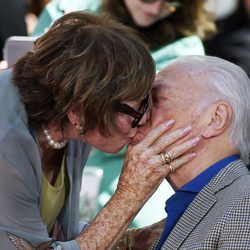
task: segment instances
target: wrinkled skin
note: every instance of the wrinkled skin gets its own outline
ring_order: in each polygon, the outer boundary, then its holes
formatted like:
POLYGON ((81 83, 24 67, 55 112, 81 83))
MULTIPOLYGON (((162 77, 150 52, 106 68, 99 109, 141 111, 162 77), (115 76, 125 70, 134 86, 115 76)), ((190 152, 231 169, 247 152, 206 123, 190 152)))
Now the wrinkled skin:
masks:
MULTIPOLYGON (((81 250, 98 249, 113 249, 127 229, 134 217, 139 211, 144 204, 150 197, 165 177, 172 173, 169 166, 163 162, 160 154, 166 150, 170 151, 174 159, 172 164, 177 168, 188 162, 194 158, 195 154, 189 153, 185 153, 197 145, 198 141, 187 140, 176 146, 170 146, 177 144, 175 143, 184 137, 192 131, 190 127, 180 129, 167 133, 172 126, 174 122, 164 122, 149 133, 141 142, 135 145, 129 145, 121 175, 118 184, 117 189, 111 198, 90 224, 87 229, 82 232, 76 239, 81 250)), ((133 232, 138 238, 130 238, 131 242, 137 249, 141 243, 140 242, 142 239, 145 247, 151 243, 160 233, 163 227, 163 223, 155 225, 151 228, 146 228, 133 232), (143 230, 149 240, 146 240, 142 234, 143 230)), ((38 249, 47 249, 42 246, 48 246, 45 241, 38 249)), ((17 238, 18 241, 29 244, 22 239, 17 238)), ((35 249, 30 245, 31 249, 35 249)))

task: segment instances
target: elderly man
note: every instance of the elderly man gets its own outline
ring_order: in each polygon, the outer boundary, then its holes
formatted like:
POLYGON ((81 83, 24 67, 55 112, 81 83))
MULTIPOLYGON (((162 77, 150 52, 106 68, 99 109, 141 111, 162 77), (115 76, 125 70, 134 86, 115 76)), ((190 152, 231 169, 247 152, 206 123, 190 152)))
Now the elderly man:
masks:
MULTIPOLYGON (((201 140, 196 149, 197 156, 193 161, 174 171, 168 177, 168 181, 175 190, 175 194, 166 201, 167 218, 160 236, 153 244, 152 249, 232 249, 250 249, 250 176, 247 167, 250 149, 250 82, 244 71, 235 65, 219 58, 202 56, 189 56, 177 60, 165 68, 157 75, 153 92, 153 104, 150 128, 155 126, 164 119, 172 118, 176 121, 174 126, 179 127, 185 124, 191 124, 193 128, 191 136, 198 135, 201 140)), ((151 237, 143 235, 144 231, 132 231, 130 240, 131 248, 137 245, 138 249, 148 249, 148 243, 145 239, 151 237), (132 236, 138 237, 133 240, 132 236)), ((148 128, 143 127, 140 135, 146 134, 148 128)), ((170 147, 168 152, 173 153, 170 147)), ((174 165, 169 165, 174 170, 174 165)))

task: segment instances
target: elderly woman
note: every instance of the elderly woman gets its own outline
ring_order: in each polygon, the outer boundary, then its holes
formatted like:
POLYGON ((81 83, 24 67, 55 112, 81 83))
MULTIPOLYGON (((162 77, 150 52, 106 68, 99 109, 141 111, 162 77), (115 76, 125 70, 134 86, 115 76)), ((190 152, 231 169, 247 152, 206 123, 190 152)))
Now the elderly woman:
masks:
POLYGON ((79 216, 79 195, 83 170, 91 145, 106 152, 115 153, 128 144, 137 132, 137 127, 143 125, 149 117, 150 93, 155 73, 153 61, 142 41, 128 28, 104 16, 76 12, 64 16, 54 23, 50 30, 35 42, 34 51, 28 53, 16 63, 13 69, 1 73, 0 112, 0 235, 1 249, 29 249, 30 246, 53 249, 105 249, 113 247, 124 232, 135 215, 165 177, 175 168, 192 159, 196 154, 186 152, 195 145, 188 141, 169 149, 169 145, 184 137, 190 131, 190 127, 185 128, 166 134, 173 123, 172 119, 165 122, 155 129, 140 143, 129 147, 117 190, 109 201, 89 226, 78 223, 79 216))

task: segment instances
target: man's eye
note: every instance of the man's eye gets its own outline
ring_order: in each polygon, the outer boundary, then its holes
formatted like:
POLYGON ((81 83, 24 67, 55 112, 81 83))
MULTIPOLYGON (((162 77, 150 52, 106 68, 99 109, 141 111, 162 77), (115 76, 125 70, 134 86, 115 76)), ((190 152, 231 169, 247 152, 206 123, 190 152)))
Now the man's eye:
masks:
POLYGON ((159 100, 156 96, 152 96, 152 102, 153 106, 155 106, 159 105, 159 100))

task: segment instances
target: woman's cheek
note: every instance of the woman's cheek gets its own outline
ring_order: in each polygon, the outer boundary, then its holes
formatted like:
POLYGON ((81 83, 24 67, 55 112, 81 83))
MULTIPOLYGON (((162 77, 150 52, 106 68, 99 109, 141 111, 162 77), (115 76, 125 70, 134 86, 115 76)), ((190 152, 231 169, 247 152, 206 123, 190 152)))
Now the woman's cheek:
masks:
POLYGON ((131 125, 132 121, 129 121, 132 119, 129 119, 128 115, 124 115, 122 114, 118 116, 117 121, 117 127, 118 127, 120 132, 123 134, 128 134, 130 133, 132 129, 131 125))

